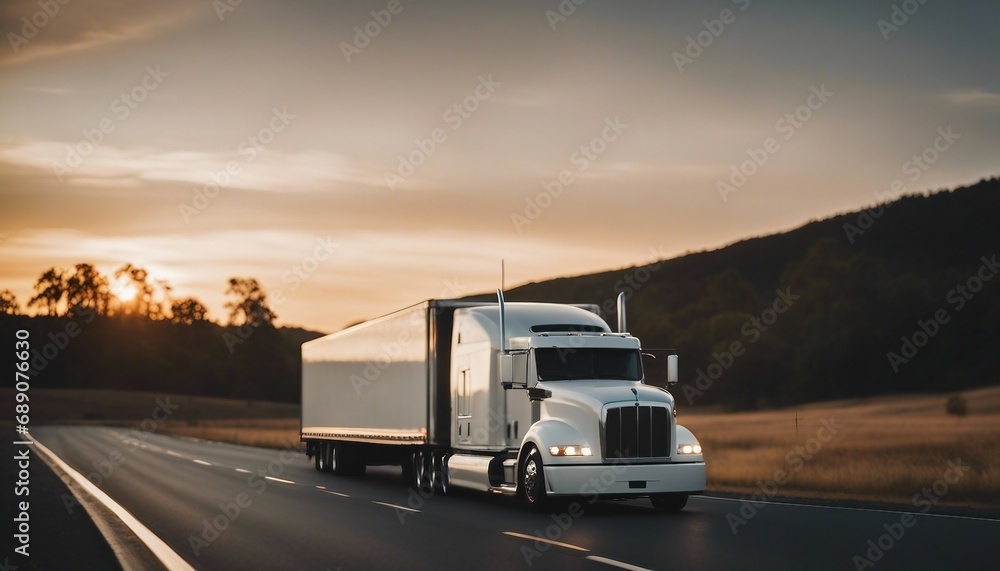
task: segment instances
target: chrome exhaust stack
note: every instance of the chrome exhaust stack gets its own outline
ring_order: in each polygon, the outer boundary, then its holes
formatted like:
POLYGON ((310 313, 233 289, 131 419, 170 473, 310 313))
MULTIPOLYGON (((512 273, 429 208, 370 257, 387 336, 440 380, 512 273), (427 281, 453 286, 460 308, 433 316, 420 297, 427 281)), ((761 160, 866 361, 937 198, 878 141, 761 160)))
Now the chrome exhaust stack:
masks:
POLYGON ((617 299, 617 322, 618 332, 623 334, 627 333, 626 316, 626 309, 625 294, 624 292, 620 292, 617 299))
POLYGON ((505 326, 505 301, 503 296, 502 289, 497 289, 497 295, 499 307, 500 344, 501 354, 507 354, 507 348, 505 326))

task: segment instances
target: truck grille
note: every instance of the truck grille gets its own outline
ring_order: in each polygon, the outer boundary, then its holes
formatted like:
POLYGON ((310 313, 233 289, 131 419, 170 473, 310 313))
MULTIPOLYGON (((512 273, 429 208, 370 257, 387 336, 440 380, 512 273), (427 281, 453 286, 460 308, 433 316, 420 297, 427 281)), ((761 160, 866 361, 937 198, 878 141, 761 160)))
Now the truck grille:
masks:
POLYGON ((607 409, 605 420, 604 455, 605 459, 622 458, 650 458, 670 456, 670 418, 666 407, 658 406, 632 406, 607 409))

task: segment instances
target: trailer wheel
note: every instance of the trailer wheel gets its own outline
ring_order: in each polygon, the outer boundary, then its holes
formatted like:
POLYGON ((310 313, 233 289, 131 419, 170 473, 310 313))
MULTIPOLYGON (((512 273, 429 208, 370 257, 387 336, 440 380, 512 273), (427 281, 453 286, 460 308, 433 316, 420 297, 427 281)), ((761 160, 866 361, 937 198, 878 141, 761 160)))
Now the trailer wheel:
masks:
POLYGON ((524 496, 532 511, 540 511, 544 509, 547 502, 545 482, 543 465, 541 455, 536 448, 531 447, 522 465, 521 474, 521 488, 524 492, 524 496))
POLYGON ((416 453, 412 452, 404 452, 401 460, 401 464, 403 485, 409 487, 416 487, 418 469, 415 457, 416 453))
POLYGON ((679 512, 685 508, 688 498, 688 494, 678 493, 672 494, 661 494, 650 497, 650 501, 655 509, 662 512, 679 512))
POLYGON ((315 458, 314 456, 316 470, 322 472, 329 472, 332 470, 333 448, 332 443, 320 442, 315 445, 315 458))

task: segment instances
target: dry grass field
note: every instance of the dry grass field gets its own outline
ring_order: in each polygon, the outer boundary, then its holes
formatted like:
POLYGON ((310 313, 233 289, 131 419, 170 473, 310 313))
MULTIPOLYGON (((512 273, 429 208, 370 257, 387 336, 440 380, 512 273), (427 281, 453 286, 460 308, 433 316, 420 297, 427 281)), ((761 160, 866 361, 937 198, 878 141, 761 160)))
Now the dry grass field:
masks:
MULTIPOLYGON (((895 396, 813 404, 784 410, 732 414, 680 408, 679 421, 693 431, 705 447, 710 490, 749 495, 765 489, 780 496, 870 500, 911 503, 913 496, 944 478, 950 463, 970 466, 940 497, 941 504, 999 507, 1000 503, 1000 386, 962 393, 968 403, 968 415, 961 417, 945 414, 946 395, 895 396)), ((156 426, 156 431, 180 436, 268 447, 300 446, 298 405, 177 396, 171 396, 169 402, 176 407, 169 420, 156 426)), ((32 389, 32 424, 71 423, 135 426, 152 414, 163 394, 103 391, 68 391, 32 389)), ((11 391, 4 389, 0 397, 6 397, 11 391)))
POLYGON ((705 448, 710 490, 751 494, 763 488, 778 489, 778 495, 873 500, 910 503, 915 495, 944 477, 951 463, 970 467, 939 499, 942 504, 1000 506, 1000 386, 962 393, 968 403, 968 415, 961 417, 945 414, 945 395, 886 397, 814 404, 786 410, 734 414, 681 412, 678 420, 696 434, 705 448), (820 431, 825 422, 835 428, 820 431))
POLYGON ((269 448, 281 448, 292 447, 304 450, 304 444, 300 442, 300 422, 298 416, 291 418, 255 418, 199 421, 187 424, 175 424, 166 426, 163 432, 179 436, 269 448))

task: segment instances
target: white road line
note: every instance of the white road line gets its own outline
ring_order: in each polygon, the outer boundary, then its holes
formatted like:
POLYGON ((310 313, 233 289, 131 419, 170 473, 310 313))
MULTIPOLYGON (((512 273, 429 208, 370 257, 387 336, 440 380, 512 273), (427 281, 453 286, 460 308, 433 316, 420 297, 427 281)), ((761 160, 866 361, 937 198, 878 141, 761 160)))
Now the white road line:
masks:
POLYGON ((376 501, 372 501, 372 503, 403 510, 408 512, 421 513, 420 510, 389 503, 376 501))
POLYGON ((293 481, 277 478, 269 476, 265 476, 265 479, 284 483, 291 484, 295 484, 295 482, 293 481))
POLYGON ((166 452, 169 456, 170 455, 177 457, 184 457, 183 455, 174 451, 167 449, 166 452))
POLYGON ((236 473, 237 472, 244 473, 253 473, 249 470, 248 470, 240 468, 235 468, 236 473))
POLYGON ((203 465, 210 466, 212 466, 212 464, 208 462, 198 459, 193 459, 193 462, 203 465))
MULTIPOLYGON (((871 512, 891 514, 910 514, 915 516, 959 519, 994 522, 1000 523, 1000 520, 983 517, 953 515, 916 512, 869 508, 859 508, 843 506, 829 506, 810 504, 800 504, 784 502, 768 501, 763 503, 769 504, 796 507, 857 511, 871 512)), ((702 496, 698 496, 691 499, 702 500, 708 500, 739 503, 743 503, 743 500, 716 497, 702 496)))
POLYGON ((321 489, 322 492, 338 496, 345 497, 350 497, 350 496, 346 494, 333 491, 324 489, 321 489))
POLYGON ((503 534, 514 537, 536 541, 584 552, 589 552, 589 549, 570 544, 552 540, 542 537, 524 534, 516 532, 504 531, 503 534))
POLYGON ((586 556, 586 559, 630 571, 653 571, 649 569, 637 566, 612 559, 598 556, 586 556))
POLYGON ((99 488, 82 475, 67 464, 41 443, 35 440, 38 450, 61 469, 96 500, 100 502, 117 516, 147 547, 161 562, 169 571, 195 571, 192 567, 163 541, 140 522, 129 512, 99 488))

